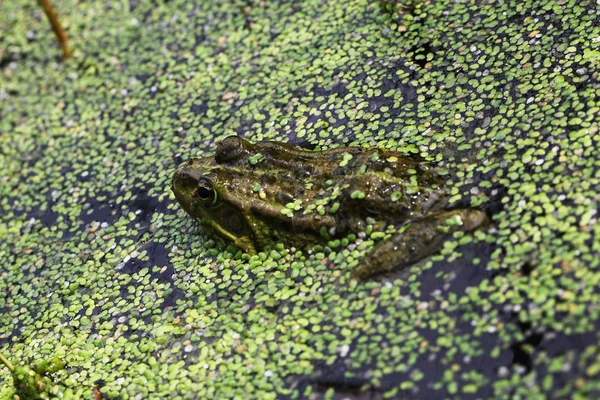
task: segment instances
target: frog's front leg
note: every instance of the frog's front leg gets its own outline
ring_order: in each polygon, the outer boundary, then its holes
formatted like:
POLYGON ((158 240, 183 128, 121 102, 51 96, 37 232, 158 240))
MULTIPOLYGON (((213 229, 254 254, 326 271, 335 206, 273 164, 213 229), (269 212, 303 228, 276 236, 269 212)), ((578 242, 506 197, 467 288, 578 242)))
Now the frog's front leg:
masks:
POLYGON ((352 272, 352 277, 356 279, 365 279, 380 274, 400 271, 433 254, 441 249, 445 241, 452 237, 453 233, 457 231, 470 232, 489 223, 489 220, 484 212, 473 209, 462 209, 435 213, 412 223, 405 231, 396 234, 386 240, 375 245, 373 251, 366 256, 352 272))

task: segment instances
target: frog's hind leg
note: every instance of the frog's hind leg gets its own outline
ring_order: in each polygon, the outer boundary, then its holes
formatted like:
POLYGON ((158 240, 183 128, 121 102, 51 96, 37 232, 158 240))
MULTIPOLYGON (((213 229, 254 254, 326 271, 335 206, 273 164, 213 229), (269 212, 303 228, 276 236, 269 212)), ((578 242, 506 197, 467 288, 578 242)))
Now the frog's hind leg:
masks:
POLYGON ((395 234, 390 238, 375 245, 373 251, 366 256, 352 272, 352 277, 356 279, 366 279, 376 275, 393 272, 398 272, 435 253, 441 249, 444 242, 450 238, 455 231, 462 231, 469 232, 486 225, 489 221, 485 213, 474 209, 462 209, 458 210, 448 211, 436 213, 414 222, 403 232, 395 234))

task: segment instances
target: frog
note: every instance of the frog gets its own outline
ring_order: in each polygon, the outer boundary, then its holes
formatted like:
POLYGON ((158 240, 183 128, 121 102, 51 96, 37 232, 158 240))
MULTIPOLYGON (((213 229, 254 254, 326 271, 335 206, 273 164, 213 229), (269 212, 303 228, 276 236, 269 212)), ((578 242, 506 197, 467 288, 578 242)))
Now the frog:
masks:
POLYGON ((235 134, 219 142, 213 155, 191 158, 178 167, 172 176, 172 190, 182 209, 210 232, 231 242, 251 256, 278 243, 294 249, 309 250, 318 244, 338 238, 374 236, 379 239, 351 271, 351 278, 362 280, 405 269, 438 252, 455 232, 471 232, 489 225, 489 218, 484 211, 476 208, 451 206, 445 179, 433 162, 396 150, 373 147, 348 146, 316 151, 277 141, 252 142, 235 134))

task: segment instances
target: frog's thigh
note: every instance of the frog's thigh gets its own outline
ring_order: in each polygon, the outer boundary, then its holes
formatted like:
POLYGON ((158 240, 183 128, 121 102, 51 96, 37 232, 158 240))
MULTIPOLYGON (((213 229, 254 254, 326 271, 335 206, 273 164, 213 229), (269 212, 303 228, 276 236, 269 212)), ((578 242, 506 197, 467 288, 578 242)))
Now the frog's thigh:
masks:
POLYGON ((352 272, 352 278, 363 279, 379 274, 395 271, 400 271, 433 254, 441 249, 444 242, 450 238, 455 231, 471 231, 487 223, 487 216, 479 210, 465 209, 436 213, 418 221, 413 222, 404 232, 395 234, 387 240, 375 245, 373 251, 366 256, 352 272), (461 218, 463 224, 448 226, 447 232, 438 231, 439 226, 444 224, 446 220, 457 216, 461 218))

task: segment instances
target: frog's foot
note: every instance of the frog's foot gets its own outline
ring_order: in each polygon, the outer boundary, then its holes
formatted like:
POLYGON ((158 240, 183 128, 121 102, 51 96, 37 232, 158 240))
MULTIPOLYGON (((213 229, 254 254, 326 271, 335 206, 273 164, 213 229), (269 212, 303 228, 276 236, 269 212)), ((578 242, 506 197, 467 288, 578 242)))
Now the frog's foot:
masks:
POLYGON ((374 275, 400 271, 433 254, 441 249, 445 241, 452 237, 453 233, 458 231, 469 232, 488 224, 489 220, 484 212, 473 209, 460 209, 435 213, 412 223, 404 232, 395 234, 389 239, 379 243, 375 246, 372 252, 368 254, 352 272, 352 277, 356 279, 366 279, 374 275))

